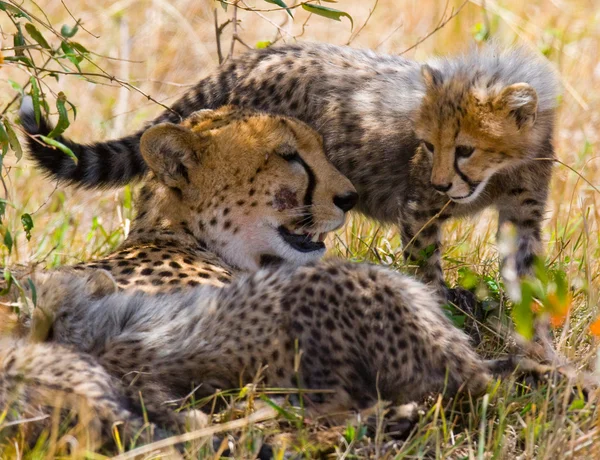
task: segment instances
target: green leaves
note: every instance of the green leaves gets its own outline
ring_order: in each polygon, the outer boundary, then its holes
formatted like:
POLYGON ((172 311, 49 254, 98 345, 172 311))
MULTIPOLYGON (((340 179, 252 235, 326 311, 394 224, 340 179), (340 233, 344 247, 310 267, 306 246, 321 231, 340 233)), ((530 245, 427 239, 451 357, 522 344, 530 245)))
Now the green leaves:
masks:
POLYGON ((30 77, 31 90, 30 94, 32 98, 35 120, 39 126, 41 117, 40 102, 40 91, 35 76, 30 77))
POLYGON ((287 13, 293 18, 293 16, 290 9, 287 6, 282 0, 263 0, 268 3, 274 4, 281 7, 286 9, 287 13))
POLYGON ((21 222, 26 235, 27 240, 29 241, 31 237, 31 231, 34 227, 33 220, 30 214, 26 213, 21 216, 21 222))
POLYGON ((7 229, 5 229, 4 238, 3 240, 4 244, 7 248, 9 253, 11 253, 12 252, 13 242, 12 236, 9 230, 7 229))
POLYGON ((67 155, 73 160, 76 165, 78 164, 78 159, 71 149, 62 143, 46 136, 40 135, 40 139, 44 141, 47 144, 60 150, 67 155))
POLYGON ((0 123, 0 147, 2 151, 2 156, 3 156, 7 153, 9 146, 9 142, 8 135, 3 125, 3 124, 0 123))
POLYGON ((523 283, 521 287, 521 300, 513 306, 511 313, 515 326, 516 331, 527 340, 532 340, 534 333, 534 312, 532 308, 534 300, 534 291, 530 283, 523 283))
POLYGON ((255 44, 256 49, 264 49, 269 47, 272 43, 271 41, 267 40, 265 41, 260 41, 255 44))
POLYGON ((35 26, 35 25, 31 23, 26 23, 25 28, 28 33, 32 38, 34 40, 44 49, 51 50, 50 46, 39 30, 35 26))
POLYGON ((65 94, 63 92, 59 92, 56 102, 56 106, 59 114, 59 119, 56 125, 53 130, 49 133, 47 137, 51 138, 55 138, 59 136, 67 129, 70 124, 67 111, 65 104, 67 101, 65 94))
MULTIPOLYGON (((83 56, 75 51, 71 44, 70 44, 65 41, 61 42, 61 49, 64 53, 64 57, 68 59, 80 72, 81 70, 79 63, 83 60, 83 56)), ((78 45, 81 46, 83 45, 78 45)))
POLYGON ((307 11, 314 14, 325 17, 332 20, 341 21, 341 17, 346 17, 350 20, 351 24, 351 29, 353 29, 353 19, 348 13, 338 10, 320 5, 312 4, 302 4, 302 8, 307 11))
MULTIPOLYGON (((3 120, 4 127, 6 131, 5 132, 7 136, 9 144, 11 148, 15 153, 17 160, 21 159, 23 154, 21 146, 17 136, 11 125, 5 117, 3 120)), ((0 137, 1 139, 1 134, 0 137)))
POLYGON ((30 16, 20 9, 19 8, 8 3, 3 1, 0 1, 0 10, 5 11, 10 14, 16 18, 23 17, 29 20, 30 21, 32 20, 30 16))
POLYGON ((70 38, 74 36, 78 31, 78 25, 76 24, 75 26, 71 27, 66 24, 64 24, 61 28, 61 35, 66 38, 70 38))

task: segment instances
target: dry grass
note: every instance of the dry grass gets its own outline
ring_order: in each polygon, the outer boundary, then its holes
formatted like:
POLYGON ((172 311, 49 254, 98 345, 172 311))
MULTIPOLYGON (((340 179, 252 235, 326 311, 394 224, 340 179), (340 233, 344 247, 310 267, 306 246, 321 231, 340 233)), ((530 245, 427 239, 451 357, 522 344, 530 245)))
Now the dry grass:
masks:
MULTIPOLYGON (((411 48, 462 4, 441 0, 379 1, 371 18, 351 44, 393 54, 408 50, 406 57, 417 58, 465 50, 488 30, 493 38, 506 45, 523 43, 545 55, 559 69, 565 88, 555 143, 559 159, 586 179, 561 164, 556 167, 544 235, 549 266, 564 271, 575 291, 570 317, 556 335, 557 350, 583 369, 594 364, 596 343, 587 330, 597 314, 599 265, 600 195, 592 185, 600 186, 600 132, 600 15, 597 3, 590 0, 555 1, 470 0, 457 16, 415 48, 411 48)), ((78 108, 78 117, 67 133, 76 140, 112 138, 133 131, 162 110, 158 104, 148 101, 144 93, 167 105, 218 65, 213 12, 216 7, 221 21, 232 14, 232 6, 226 14, 217 2, 184 0, 80 0, 66 3, 88 32, 81 30, 75 39, 97 54, 93 60, 101 69, 138 87, 141 93, 99 77, 93 83, 74 76, 62 76, 58 82, 45 78, 47 94, 63 91, 78 108)), ((273 423, 262 426, 269 439, 285 440, 290 449, 313 456, 319 446, 329 446, 331 455, 347 458, 359 456, 465 458, 598 458, 600 447, 599 414, 589 405, 570 401, 560 384, 523 394, 504 382, 485 400, 443 410, 437 401, 406 444, 394 444, 377 440, 366 441, 342 429, 325 431, 313 424, 273 423), (287 424, 286 436, 278 432, 287 424)), ((125 236, 132 213, 129 189, 105 192, 87 192, 59 187, 42 178, 24 159, 17 163, 10 152, 4 160, 7 210, 0 229, 11 233, 15 243, 11 254, 4 245, 0 250, 4 265, 43 260, 52 266, 89 258, 113 249, 125 236), (26 240, 19 218, 23 212, 32 213, 35 225, 30 242, 26 240)), ((503 292, 493 286, 498 277, 495 216, 487 213, 476 219, 450 223, 447 227, 445 256, 448 276, 455 282, 461 268, 468 267, 489 286, 490 304, 504 309, 503 292)), ((353 37, 347 19, 339 23, 309 15, 297 8, 293 22, 282 12, 255 13, 239 11, 239 35, 247 45, 275 38, 276 25, 281 25, 283 41, 304 40, 345 44, 353 37)), ((395 263, 400 255, 397 231, 357 217, 331 241, 332 252, 358 259, 395 263)), ((4 65, 0 75, 0 108, 4 108, 16 93, 8 79, 24 84, 30 76, 22 69, 4 65)), ((342 0, 332 6, 352 14, 356 32, 368 17, 374 2, 342 0)), ((40 5, 54 27, 74 22, 60 0, 46 0, 40 5)), ((254 428, 246 428, 238 445, 239 455, 251 448, 262 435, 254 428)), ((2 49, 11 48, 14 27, 0 14, 2 49)), ((491 355, 503 349, 502 341, 489 334, 481 350, 491 355)), ((223 52, 229 52, 231 29, 227 27, 222 38, 223 52)), ((41 12, 32 1, 25 1, 23 7, 41 17, 41 12)), ((93 64, 83 63, 83 72, 99 72, 93 64)), ((274 5, 254 0, 260 8, 273 9, 274 5)), ((184 455, 198 456, 192 443, 184 455)), ((45 453, 42 447, 28 456, 45 453)), ((9 108, 8 117, 13 116, 16 107, 9 108)), ((237 42, 236 54, 245 48, 237 42)))

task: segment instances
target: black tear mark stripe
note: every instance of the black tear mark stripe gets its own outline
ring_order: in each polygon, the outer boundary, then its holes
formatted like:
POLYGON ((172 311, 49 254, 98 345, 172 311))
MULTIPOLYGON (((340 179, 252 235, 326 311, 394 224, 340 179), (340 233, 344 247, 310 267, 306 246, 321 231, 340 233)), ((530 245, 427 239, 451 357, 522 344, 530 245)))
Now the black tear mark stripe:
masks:
MULTIPOLYGON (((301 223, 306 226, 311 226, 314 224, 312 212, 310 210, 312 206, 314 193, 316 187, 317 181, 316 177, 312 169, 298 153, 297 161, 306 171, 308 178, 308 184, 303 202, 304 208, 301 223)), ((287 124, 288 127, 297 141, 299 141, 299 137, 291 125, 287 124)))
POLYGON ((458 163, 458 157, 455 153, 454 158, 454 168, 459 177, 470 186, 471 190, 471 193, 480 183, 481 182, 473 181, 460 170, 458 163))

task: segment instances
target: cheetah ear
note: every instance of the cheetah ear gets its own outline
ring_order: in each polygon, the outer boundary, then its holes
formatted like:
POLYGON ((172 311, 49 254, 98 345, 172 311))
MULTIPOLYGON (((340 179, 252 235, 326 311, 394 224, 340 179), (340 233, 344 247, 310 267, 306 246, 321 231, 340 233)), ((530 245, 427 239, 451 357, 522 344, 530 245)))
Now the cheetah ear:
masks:
POLYGON ((140 141, 140 150, 144 159, 150 168, 165 185, 180 190, 189 183, 188 169, 198 164, 198 159, 196 155, 197 139, 192 131, 182 126, 169 123, 163 123, 151 127, 144 132, 140 141))
POLYGON ((443 78, 442 73, 438 70, 433 68, 426 64, 421 66, 421 74, 426 87, 426 88, 430 89, 434 89, 440 87, 443 82, 443 78))
POLYGON ((513 117, 517 125, 518 129, 529 128, 535 123, 537 112, 538 98, 535 89, 527 83, 517 83, 504 88, 497 97, 493 100, 493 106, 496 111, 505 113, 507 117, 513 117))
POLYGON ((86 294, 87 294, 93 298, 99 298, 110 295, 117 292, 118 287, 113 277, 108 271, 100 269, 92 271, 88 278, 85 287, 86 294))

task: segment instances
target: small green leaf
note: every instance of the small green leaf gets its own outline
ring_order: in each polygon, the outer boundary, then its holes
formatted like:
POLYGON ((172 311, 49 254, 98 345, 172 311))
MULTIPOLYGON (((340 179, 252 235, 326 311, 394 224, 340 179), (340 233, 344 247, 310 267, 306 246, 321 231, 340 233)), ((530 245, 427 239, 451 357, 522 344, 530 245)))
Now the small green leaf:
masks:
POLYGON ((293 16, 290 9, 287 6, 283 0, 263 0, 268 3, 274 4, 281 7, 281 8, 285 8, 288 14, 293 18, 293 16))
POLYGON ((534 331, 534 315, 532 307, 534 296, 534 289, 530 284, 524 281, 521 287, 521 301, 513 306, 511 314, 515 323, 515 328, 517 332, 526 339, 530 341, 533 337, 534 331))
POLYGON ((61 48, 64 53, 64 57, 66 57, 70 62, 74 64, 79 71, 81 71, 80 67, 79 65, 83 58, 82 56, 76 53, 75 52, 71 46, 65 41, 64 40, 61 44, 61 48))
POLYGON ((12 252, 13 242, 12 236, 8 229, 6 229, 4 237, 4 245, 8 248, 9 254, 12 252))
POLYGON ((17 55, 15 56, 8 56, 4 57, 4 61, 9 62, 19 62, 24 64, 28 67, 34 67, 33 63, 32 62, 28 57, 24 56, 17 55))
POLYGON ((6 288, 1 290, 0 292, 0 296, 3 296, 9 293, 11 289, 13 283, 13 279, 12 274, 8 268, 4 268, 4 272, 3 275, 6 286, 6 288))
POLYGON ((0 1, 0 10, 2 10, 8 12, 14 16, 18 18, 18 17, 22 17, 26 18, 30 21, 31 21, 31 17, 27 14, 18 8, 14 6, 3 1, 0 1))
POLYGON ((21 159, 23 154, 21 146, 17 136, 11 125, 6 118, 3 121, 4 125, 8 138, 10 146, 15 153, 17 160, 21 159))
POLYGON ((21 216, 21 222, 26 235, 27 240, 29 241, 31 237, 31 230, 32 230, 34 226, 32 218, 30 214, 26 213, 21 216))
POLYGON ((21 27, 19 23, 16 23, 17 31, 18 32, 14 34, 13 39, 13 43, 15 50, 14 49, 15 56, 22 56, 24 55, 24 51, 23 47, 26 45, 24 37, 22 33, 21 27))
POLYGON ((78 159, 71 149, 65 145, 60 142, 46 136, 40 135, 39 138, 49 145, 53 147, 57 148, 70 157, 74 162, 77 166, 78 159))
POLYGON ((18 83, 11 79, 8 79, 8 81, 11 87, 20 93, 23 94, 23 87, 18 83))
POLYGON ((63 92, 59 92, 56 102, 56 106, 59 114, 59 119, 56 125, 53 130, 49 133, 47 137, 51 138, 55 138, 59 136, 67 129, 70 124, 67 111, 65 104, 67 100, 65 95, 63 92))
POLYGON ((269 47, 272 43, 271 41, 267 40, 265 41, 260 41, 255 44, 256 49, 264 49, 269 47))
POLYGON ((36 28, 34 24, 30 23, 26 23, 28 24, 25 24, 25 28, 28 33, 42 48, 50 50, 51 48, 50 46, 40 31, 36 28))
POLYGON ((41 117, 40 100, 40 91, 35 77, 31 75, 30 79, 31 89, 30 94, 32 98, 33 105, 35 118, 36 122, 39 127, 41 117))
POLYGON ((76 24, 75 26, 71 27, 66 24, 64 24, 61 28, 61 34, 63 37, 70 38, 74 36, 77 33, 78 29, 78 25, 76 24))
POLYGON ((222 7, 224 11, 227 11, 228 5, 229 4, 222 0, 220 0, 221 7, 222 7))
POLYGON ((70 43, 69 43, 71 47, 83 54, 89 54, 89 50, 79 43, 78 42, 70 41, 70 43))
POLYGON ((2 156, 6 155, 7 152, 9 147, 9 140, 8 135, 3 125, 3 124, 0 123, 0 146, 2 150, 2 156))
POLYGON ((28 284, 31 290, 31 297, 34 307, 37 306, 37 292, 35 286, 33 282, 29 277, 28 279, 28 284))
POLYGON ((311 13, 325 17, 337 21, 341 21, 341 17, 346 17, 350 20, 351 24, 351 31, 353 28, 353 19, 348 13, 331 8, 320 5, 310 4, 302 4, 302 8, 307 11, 311 13))
POLYGON ((571 411, 580 410, 584 408, 586 404, 586 402, 584 398, 578 398, 573 401, 569 407, 568 411, 571 411))

